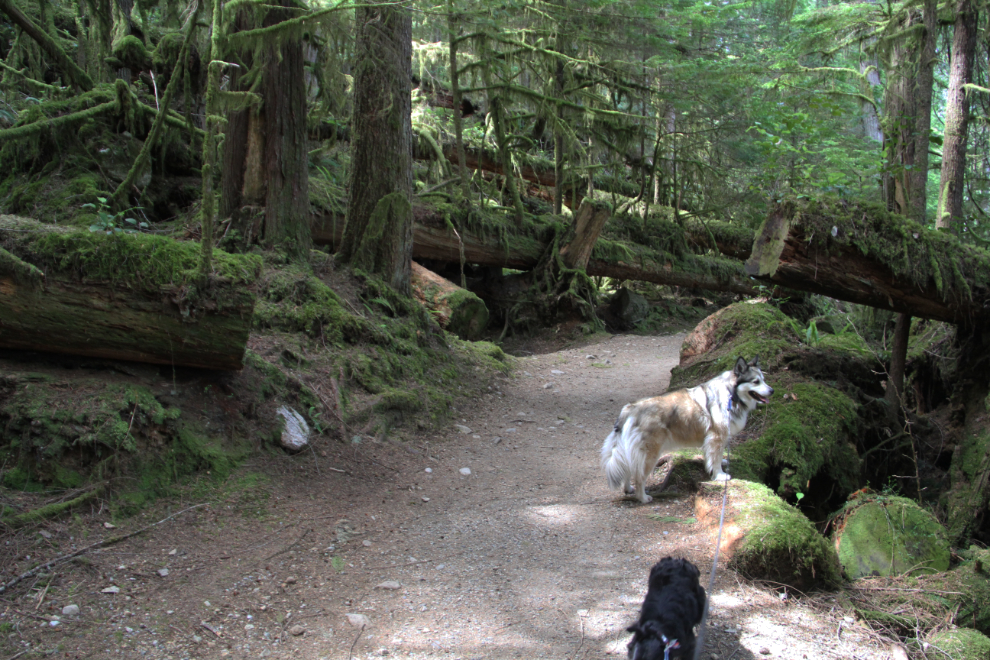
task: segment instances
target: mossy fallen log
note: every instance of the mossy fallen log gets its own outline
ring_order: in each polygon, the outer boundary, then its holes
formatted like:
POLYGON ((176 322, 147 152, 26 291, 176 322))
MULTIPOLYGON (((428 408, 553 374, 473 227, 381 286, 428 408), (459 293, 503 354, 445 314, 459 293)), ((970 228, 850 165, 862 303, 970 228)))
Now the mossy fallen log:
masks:
POLYGON ((843 300, 931 319, 955 323, 973 323, 990 318, 990 252, 961 243, 949 233, 932 231, 876 205, 853 204, 840 200, 800 200, 781 203, 773 209, 759 232, 745 271, 758 279, 843 300))
MULTIPOLYGON (((758 293, 742 270, 742 261, 686 254, 676 260, 649 248, 631 243, 598 239, 587 262, 586 273, 593 276, 604 276, 624 280, 646 281, 658 284, 753 295, 758 293)), ((528 270, 536 266, 551 244, 545 238, 509 231, 484 233, 463 229, 456 232, 437 210, 426 206, 416 206, 414 210, 413 259, 428 260, 470 264, 528 270)), ((343 220, 329 216, 317 217, 312 228, 314 244, 335 247, 340 244, 343 228, 343 220)))
POLYGON ((49 504, 8 518, 4 518, 3 522, 15 528, 34 522, 56 516, 74 507, 84 503, 98 496, 103 491, 103 486, 101 485, 95 488, 67 501, 49 504))
POLYGON ((433 313, 440 326, 466 340, 477 340, 488 324, 489 312, 483 301, 475 294, 454 284, 437 274, 425 268, 414 261, 412 265, 411 284, 414 296, 418 299, 433 313))
POLYGON ((216 251, 214 275, 204 282, 197 277, 199 244, 142 234, 91 232, 54 226, 15 216, 0 215, 0 247, 15 259, 0 259, 0 347, 225 370, 241 368, 256 297, 250 288, 260 273, 261 260, 254 256, 230 255, 216 251), (41 270, 43 278, 24 278, 26 264, 41 270))

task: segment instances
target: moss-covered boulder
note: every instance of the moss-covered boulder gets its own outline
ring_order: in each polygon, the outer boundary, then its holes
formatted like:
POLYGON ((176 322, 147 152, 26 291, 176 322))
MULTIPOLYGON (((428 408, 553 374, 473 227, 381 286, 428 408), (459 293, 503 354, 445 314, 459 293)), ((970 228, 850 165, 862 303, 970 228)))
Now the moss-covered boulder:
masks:
MULTIPOLYGON (((814 480, 831 482, 840 493, 850 493, 858 487, 860 475, 860 461, 855 447, 849 439, 855 437, 858 424, 858 405, 849 397, 837 389, 815 382, 794 382, 785 388, 777 387, 778 395, 766 411, 767 424, 763 433, 738 447, 732 456, 731 471, 734 477, 770 484, 775 482, 777 494, 785 498, 803 498, 811 491, 812 497, 827 498, 827 494, 811 487, 814 480)), ((802 504, 816 506, 818 502, 802 501, 802 504)))
MULTIPOLYGON (((738 479, 727 482, 729 489, 722 543, 722 547, 731 567, 752 579, 764 579, 803 590, 816 586, 836 584, 839 580, 839 566, 835 550, 798 509, 788 504, 763 485, 738 479)), ((723 483, 706 482, 701 485, 695 501, 695 508, 697 519, 717 534, 723 494, 723 483)))
POLYGON ((872 576, 897 575, 916 572, 944 572, 949 566, 950 555, 946 531, 931 514, 908 498, 879 495, 867 492, 856 494, 833 519, 834 530, 833 541, 845 575, 851 579, 872 576))
POLYGON ((758 355, 765 372, 773 372, 780 364, 781 355, 800 344, 800 338, 794 329, 794 323, 776 307, 764 302, 746 301, 730 305, 703 319, 685 339, 682 345, 679 365, 672 370, 671 389, 693 386, 732 368, 737 357, 741 355, 751 359, 758 355))
POLYGON ((953 660, 990 660, 990 638, 975 630, 964 628, 958 628, 951 630, 944 630, 936 633, 928 639, 928 643, 934 646, 953 660))
MULTIPOLYGON (((704 319, 683 342, 679 366, 672 371, 671 388, 694 386, 730 368, 738 357, 759 357, 767 380, 776 391, 769 404, 752 413, 746 431, 734 441, 729 472, 737 478, 763 483, 819 521, 840 506, 848 495, 861 485, 860 461, 856 441, 862 434, 861 407, 857 400, 876 378, 864 354, 863 341, 852 332, 824 336, 802 330, 798 324, 770 303, 747 301, 731 305, 704 319)), ((868 391, 871 396, 882 396, 882 391, 868 391)))

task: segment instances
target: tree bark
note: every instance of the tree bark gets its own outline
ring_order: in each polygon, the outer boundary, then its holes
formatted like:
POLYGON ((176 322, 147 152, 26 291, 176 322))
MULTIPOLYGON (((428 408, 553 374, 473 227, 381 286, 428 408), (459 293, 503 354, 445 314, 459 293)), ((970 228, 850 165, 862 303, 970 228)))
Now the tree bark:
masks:
POLYGON ((0 0, 0 10, 8 16, 11 20, 15 24, 39 44, 44 51, 53 59, 71 81, 83 91, 89 91, 95 86, 89 75, 74 62, 45 30, 38 26, 14 4, 14 0, 0 0))
POLYGON ((398 291, 409 294, 413 238, 410 199, 412 188, 411 91, 411 15, 408 9, 389 3, 372 3, 357 10, 354 85, 353 133, 347 221, 338 258, 343 263, 373 263, 376 272, 398 291), (371 235, 378 231, 373 225, 374 220, 382 221, 385 213, 392 217, 386 221, 393 225, 380 236, 390 244, 373 244, 371 235), (373 248, 377 248, 377 256, 367 253, 373 248))
POLYGON ((463 339, 472 341, 478 339, 488 324, 489 312, 483 301, 476 295, 454 284, 448 280, 412 261, 412 271, 411 284, 414 295, 430 310, 441 327, 457 335, 463 339))
MULTIPOLYGON (((412 255, 414 259, 442 261, 459 265, 463 249, 465 263, 482 266, 503 267, 524 270, 535 268, 549 246, 547 242, 533 238, 515 239, 511 235, 506 238, 507 244, 498 235, 481 235, 465 230, 459 231, 459 237, 451 232, 442 216, 434 210, 424 207, 414 207, 415 218, 412 255)), ((688 271, 674 263, 638 262, 634 257, 628 261, 590 258, 586 270, 588 275, 601 276, 749 295, 756 295, 758 291, 740 269, 740 273, 722 279, 702 272, 688 271)), ((314 224, 314 242, 319 245, 341 245, 341 230, 332 218, 322 218, 314 224)), ((699 258, 699 264, 705 263, 703 258, 699 258)))
POLYGON ((913 167, 911 173, 913 179, 910 203, 911 212, 907 215, 922 225, 926 225, 927 194, 932 100, 934 81, 934 69, 936 61, 936 43, 938 27, 938 17, 937 0, 925 0, 922 18, 924 26, 922 37, 922 44, 918 57, 917 74, 914 80, 915 87, 913 91, 915 120, 914 135, 915 142, 913 167))
POLYGON ((610 206, 606 203, 593 201, 586 197, 582 202, 575 216, 574 223, 575 235, 569 244, 561 249, 560 253, 564 263, 567 268, 582 270, 586 269, 596 242, 603 227, 611 216, 610 206))
MULTIPOLYGON (((261 240, 268 245, 283 245, 296 254, 305 254, 311 244, 311 224, 308 189, 308 151, 303 47, 299 40, 285 39, 265 45, 260 49, 262 81, 257 90, 261 97, 261 108, 238 109, 229 113, 224 142, 220 216, 232 216, 243 207, 265 207, 261 240)), ((292 0, 280 0, 276 8, 269 8, 260 27, 269 27, 294 17, 292 0)), ((245 91, 241 82, 243 71, 233 70, 230 80, 230 90, 245 91)), ((234 20, 238 30, 251 29, 245 13, 234 20)), ((252 66, 251 52, 244 52, 246 64, 252 66)))
POLYGON ((470 200, 470 183, 466 164, 463 137, 462 98, 459 82, 459 75, 457 59, 458 42, 457 37, 457 23, 454 13, 453 0, 448 0, 449 63, 452 99, 452 112, 455 131, 455 146, 458 157, 457 164, 462 196, 466 202, 470 200))
POLYGON ((959 0, 956 4, 956 16, 951 56, 949 85, 947 96, 942 160, 940 178, 938 213, 936 219, 936 227, 958 233, 963 220, 963 194, 968 123, 969 101, 963 86, 971 82, 973 65, 977 40, 978 12, 972 0, 959 0))
MULTIPOLYGON (((266 60, 261 89, 263 100, 262 113, 264 124, 263 172, 267 187, 265 202, 264 242, 270 245, 283 244, 296 254, 307 255, 311 244, 311 223, 308 181, 308 156, 306 95, 303 45, 301 39, 284 39, 265 47, 266 60)), ((296 6, 292 0, 282 0, 275 4, 287 8, 269 10, 263 27, 276 24, 295 17, 295 12, 288 10, 296 6)))

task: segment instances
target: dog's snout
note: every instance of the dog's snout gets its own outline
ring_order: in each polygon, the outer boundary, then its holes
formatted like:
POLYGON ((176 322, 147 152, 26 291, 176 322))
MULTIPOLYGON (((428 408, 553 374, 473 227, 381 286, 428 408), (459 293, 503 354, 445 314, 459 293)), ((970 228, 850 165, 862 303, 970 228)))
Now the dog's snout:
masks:
POLYGON ((773 395, 774 391, 775 390, 771 387, 769 387, 769 394, 772 395, 773 395))

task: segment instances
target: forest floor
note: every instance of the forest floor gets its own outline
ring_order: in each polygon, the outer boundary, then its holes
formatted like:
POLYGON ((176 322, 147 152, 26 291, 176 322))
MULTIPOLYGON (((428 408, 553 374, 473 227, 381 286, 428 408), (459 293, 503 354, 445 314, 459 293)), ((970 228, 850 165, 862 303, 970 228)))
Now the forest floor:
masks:
MULTIPOLYGON (((39 585, 15 600, 0 595, 0 651, 4 658, 43 653, 52 658, 297 658, 307 660, 382 657, 439 658, 625 658, 626 626, 636 619, 651 564, 667 555, 687 557, 698 565, 706 585, 716 543, 711 531, 694 522, 692 495, 671 493, 643 506, 608 490, 599 468, 599 449, 623 403, 665 390, 684 334, 666 336, 600 335, 587 344, 521 358, 511 376, 497 378, 488 393, 461 407, 448 432, 422 437, 404 449, 390 442, 350 444, 321 439, 313 451, 294 456, 266 456, 244 466, 218 498, 140 534, 60 567, 44 592, 39 585), (79 615, 62 615, 63 606, 78 605, 79 615)), ((744 580, 720 562, 711 596, 712 610, 703 658, 890 659, 887 642, 856 621, 839 594, 789 595, 744 580)), ((109 531, 107 512, 93 512, 46 525, 32 553, 51 558, 114 533, 133 531, 199 502, 160 503, 109 531)))

